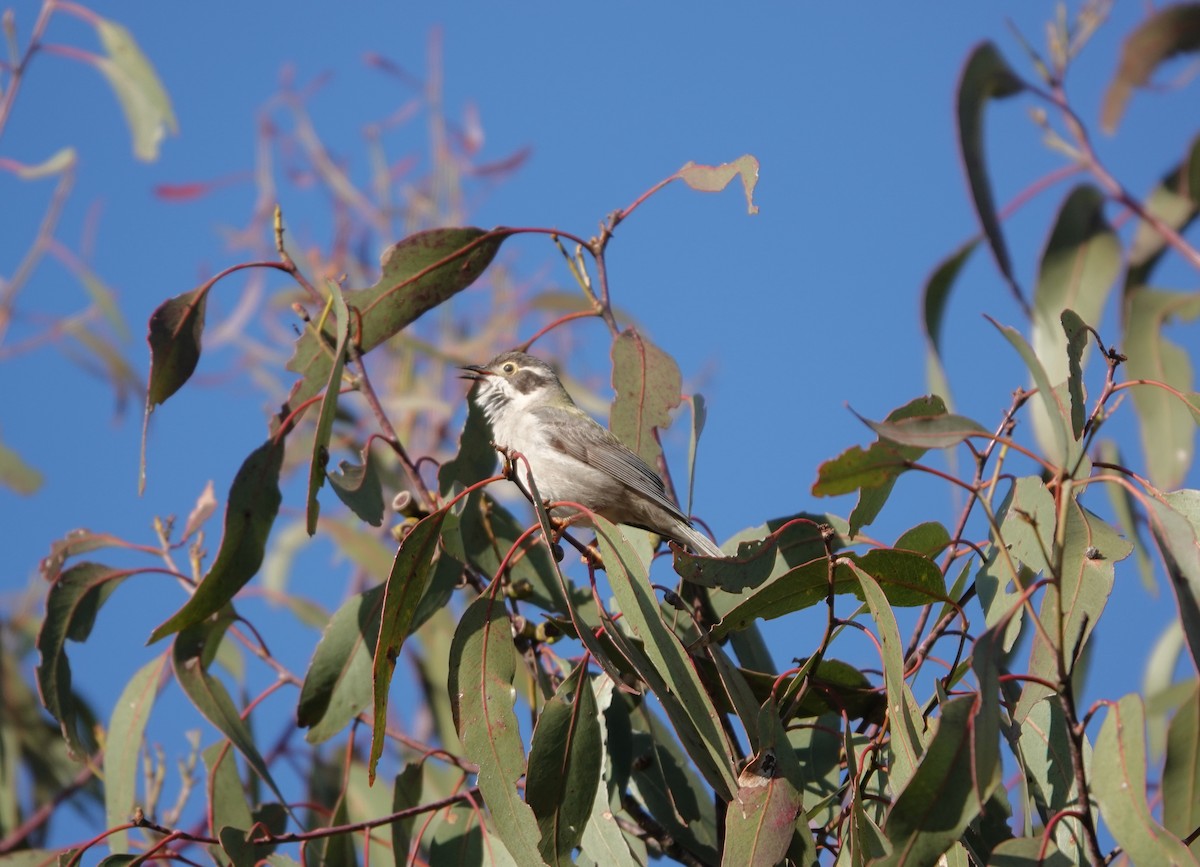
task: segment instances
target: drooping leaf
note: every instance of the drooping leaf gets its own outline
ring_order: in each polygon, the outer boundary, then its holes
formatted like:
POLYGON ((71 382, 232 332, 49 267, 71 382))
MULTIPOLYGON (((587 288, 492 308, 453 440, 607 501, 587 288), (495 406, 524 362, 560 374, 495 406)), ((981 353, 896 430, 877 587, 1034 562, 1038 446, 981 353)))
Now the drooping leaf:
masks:
POLYGON ((1068 391, 1071 401, 1071 422, 1073 435, 1077 441, 1082 435, 1087 415, 1086 399, 1083 381, 1082 357, 1088 344, 1089 333, 1083 320, 1073 310, 1065 309, 1061 316, 1061 324, 1067 340, 1068 374, 1068 391))
POLYGON ((1159 8, 1127 36, 1122 48, 1121 59, 1117 70, 1105 93, 1101 115, 1101 125, 1105 132, 1112 134, 1117 128, 1133 90, 1147 86, 1153 73, 1163 62, 1180 53, 1197 51, 1200 47, 1200 3, 1176 3, 1159 8))
POLYGON ((297 710, 297 725, 310 729, 305 738, 311 744, 321 743, 339 732, 369 704, 372 698, 371 681, 372 653, 377 642, 385 585, 381 584, 348 599, 334 614, 316 647, 301 689, 297 710))
POLYGON ((878 635, 889 711, 891 767, 889 786, 894 793, 902 792, 919 770, 927 740, 925 725, 911 690, 905 679, 904 650, 897 623, 886 596, 874 577, 865 570, 851 565, 855 577, 859 582, 878 635))
POLYGON ((18 494, 27 495, 34 493, 40 488, 43 482, 43 476, 41 472, 27 463, 17 452, 0 443, 0 486, 6 487, 18 494))
POLYGON ((1038 391, 1038 397, 1043 409, 1049 441, 1042 444, 1050 460, 1059 466, 1073 466, 1078 457, 1078 445, 1071 434, 1070 411, 1051 381, 1041 360, 1020 332, 1011 327, 1002 325, 987 317, 1015 349, 1025 364, 1038 391))
POLYGON ((271 775, 268 767, 257 747, 250 729, 221 681, 208 671, 232 618, 223 616, 185 627, 177 636, 172 647, 172 665, 176 680, 197 710, 228 740, 282 803, 288 802, 271 775))
POLYGON ((455 726, 469 759, 479 765, 478 784, 497 831, 509 853, 519 864, 540 865, 545 864, 538 847, 540 835, 534 813, 518 794, 517 781, 527 770, 517 719, 513 711, 512 683, 517 667, 510 623, 503 602, 494 595, 484 594, 469 605, 462 615, 451 645, 449 691, 453 710, 455 726))
POLYGON ((972 419, 957 415, 912 416, 894 421, 876 422, 863 419, 866 424, 882 438, 896 444, 924 449, 952 447, 974 436, 988 436, 988 431, 972 419))
POLYGON ((942 324, 952 290, 962 269, 982 239, 978 236, 968 241, 938 264, 924 285, 923 296, 924 324, 927 341, 927 383, 930 393, 941 397, 947 406, 951 405, 950 388, 941 359, 941 334, 942 324))
POLYGON ((385 589, 372 670, 374 713, 372 744, 368 766, 372 784, 383 746, 386 725, 388 696, 393 672, 403 646, 410 633, 418 607, 429 585, 438 551, 439 538, 446 511, 440 510, 425 517, 410 530, 397 551, 385 589))
POLYGON ((1148 514, 1150 530, 1162 555, 1164 565, 1179 606, 1180 619, 1194 663, 1200 668, 1200 493, 1192 489, 1148 498, 1148 514))
POLYGON ((88 747, 78 729, 76 701, 72 689, 71 669, 66 650, 66 641, 84 642, 89 637, 100 609, 120 584, 131 574, 131 570, 120 570, 96 563, 82 562, 63 572, 51 587, 46 599, 46 615, 37 636, 37 648, 41 657, 36 671, 39 693, 44 707, 59 723, 69 754, 78 761, 84 759, 88 752, 88 747))
POLYGON ((689 400, 692 411, 692 424, 690 432, 688 455, 688 477, 687 496, 685 514, 691 514, 693 501, 695 477, 695 471, 699 440, 705 424, 707 416, 706 402, 701 394, 693 394, 689 400))
MULTIPOLYGON (((395 813, 415 807, 422 803, 424 790, 423 780, 424 770, 421 763, 411 763, 405 765, 394 781, 391 811, 395 813)), ((392 848, 395 864, 412 863, 411 851, 414 832, 417 828, 418 817, 414 816, 390 823, 392 848)))
POLYGON ((593 805, 601 775, 601 733, 595 697, 585 666, 577 666, 570 676, 565 679, 544 706, 532 735, 526 779, 525 799, 536 817, 541 834, 541 853, 549 865, 571 863, 570 853, 580 842, 593 805))
MULTIPOLYGON (((1100 190, 1090 185, 1081 185, 1073 188, 1062 204, 1041 258, 1034 298, 1030 343, 1052 387, 1069 380, 1081 389, 1081 379, 1070 377, 1071 367, 1068 351, 1068 335, 1064 332, 1063 313, 1071 309, 1082 322, 1098 327, 1108 297, 1121 269, 1121 244, 1102 213, 1107 199, 1100 190)), ((1043 402, 1032 409, 1035 432, 1043 449, 1049 450, 1057 441, 1059 419, 1043 402)), ((1082 413, 1082 402, 1073 399, 1070 416, 1073 431, 1082 431, 1082 419, 1076 425, 1076 412, 1082 413)))
MULTIPOLYGON (((1187 352, 1166 338, 1163 332, 1166 324, 1174 319, 1189 321, 1200 316, 1200 293, 1175 293, 1139 288, 1126 295, 1125 347, 1123 352, 1128 356, 1127 375, 1130 380, 1147 380, 1161 382, 1184 394, 1192 392, 1193 375, 1192 363, 1187 352)), ((1193 460, 1197 424, 1188 405, 1161 387, 1142 384, 1133 389, 1149 478, 1160 488, 1171 489, 1182 483, 1193 460)))
POLYGON ((1128 695, 1110 706, 1097 739, 1091 765, 1092 792, 1107 826, 1133 864, 1198 864, 1197 859, 1179 839, 1156 821, 1151 813, 1146 795, 1147 766, 1145 752, 1144 729, 1145 713, 1139 695, 1128 695))
MULTIPOLYGON (((1181 162, 1168 172, 1146 198, 1143 205, 1147 213, 1177 232, 1182 232, 1191 224, 1200 209, 1200 136, 1196 136, 1190 144, 1181 162)), ((1147 284, 1150 276, 1167 249, 1167 241, 1154 225, 1144 220, 1139 220, 1129 251, 1125 285, 1126 292, 1147 284)))
POLYGON ((609 423, 614 434, 652 467, 657 466, 663 452, 654 431, 670 426, 672 412, 681 402, 682 379, 678 366, 672 358, 632 328, 628 328, 617 336, 612 345, 614 399, 611 407, 609 423))
POLYGON ((1016 286, 1009 254, 996 209, 987 169, 984 140, 984 115, 988 102, 995 99, 1004 99, 1021 92, 1025 86, 1012 70, 992 42, 982 42, 973 49, 961 73, 957 94, 957 115, 959 146, 977 214, 1000 272, 1015 290, 1016 286))
POLYGON ((150 371, 147 394, 147 415, 170 397, 187 382, 197 366, 201 352, 201 340, 204 327, 209 283, 198 288, 181 294, 162 303, 153 313, 149 321, 147 337, 151 352, 150 371))
MULTIPOLYGON (((1194 681, 1190 697, 1181 705, 1170 723, 1165 762, 1162 775, 1162 811, 1163 823, 1167 829, 1182 839, 1188 837, 1200 824, 1200 692, 1194 681)), ((1194 841, 1191 847, 1193 854, 1200 852, 1200 842, 1194 841)))
POLYGON ((602 673, 591 679, 599 721, 599 753, 601 764, 601 771, 592 805, 592 812, 587 821, 581 841, 582 855, 597 865, 611 865, 615 867, 636 867, 647 864, 648 858, 644 843, 635 835, 624 830, 617 817, 621 807, 619 799, 623 796, 629 773, 618 774, 618 766, 627 768, 630 758, 627 753, 629 735, 627 719, 623 732, 617 718, 623 708, 613 710, 610 724, 610 715, 615 689, 614 683, 608 675, 602 673))
MULTIPOLYGON (((106 817, 110 828, 115 828, 129 821, 137 801, 137 783, 141 775, 141 757, 144 733, 158 690, 167 657, 165 653, 157 656, 141 668, 128 682, 118 698, 107 730, 103 762, 106 817)), ((118 831, 105 838, 112 853, 128 852, 128 832, 118 831)))
POLYGON ((166 91, 152 66, 128 30, 120 24, 97 16, 92 19, 107 56, 95 58, 94 62, 101 73, 107 78, 121 105, 134 140, 134 152, 138 159, 149 162, 157 158, 160 143, 165 134, 178 134, 178 126, 166 91))
POLYGON ((933 864, 962 834, 967 825, 978 816, 991 791, 1001 783, 999 753, 995 744, 988 744, 989 763, 981 767, 975 763, 976 730, 975 696, 961 696, 942 703, 934 733, 913 776, 908 780, 889 811, 883 830, 892 846, 892 855, 873 863, 891 866, 907 864, 933 864))
POLYGON ((329 446, 332 435, 350 331, 350 316, 340 287, 335 281, 327 281, 335 324, 335 328, 331 367, 316 422, 309 471, 308 489, 306 501, 306 529, 310 536, 315 535, 319 513, 318 491, 325 481, 329 455, 329 446))
POLYGON ((736 790, 732 755, 716 710, 701 681, 695 664, 676 635, 667 628, 650 587, 646 566, 632 549, 618 526, 596 515, 597 538, 613 592, 631 635, 643 642, 640 650, 620 641, 627 656, 661 701, 685 748, 712 787, 727 797, 736 790))
MULTIPOLYGON (((352 336, 360 352, 364 354, 401 331, 424 313, 471 285, 484 271, 508 234, 503 230, 488 232, 474 228, 443 228, 418 232, 390 247, 382 256, 382 276, 374 286, 366 289, 344 291, 345 304, 354 311, 355 325, 352 336)), ((306 329, 298 341, 287 368, 301 376, 272 424, 272 432, 302 405, 317 395, 328 382, 333 363, 328 342, 334 326, 327 325, 320 336, 313 327, 306 329)))
POLYGON ((371 458, 370 444, 363 447, 361 455, 362 464, 352 464, 346 461, 339 461, 339 471, 328 473, 328 478, 335 493, 341 501, 353 511, 359 518, 372 526, 378 527, 382 525, 385 512, 382 483, 377 465, 371 458))
POLYGON ((745 194, 749 215, 757 214, 759 209, 753 202, 753 193, 758 180, 759 162, 754 156, 746 154, 731 162, 715 166, 699 165, 688 161, 676 175, 692 188, 703 192, 717 192, 723 190, 734 177, 740 177, 745 194))
POLYGON ((257 572, 262 563, 266 542, 282 501, 278 483, 284 454, 284 442, 269 439, 248 456, 239 469, 231 485, 225 517, 224 533, 215 561, 188 602, 151 634, 150 643, 202 621, 225 606, 257 572))
MULTIPOLYGON (((1100 619, 1114 584, 1116 563, 1126 558, 1132 551, 1131 543, 1120 537, 1111 525, 1085 509, 1072 497, 1060 510, 1066 524, 1061 533, 1057 531, 1052 511, 1040 513, 1036 519, 1044 522, 1030 526, 1031 534, 1008 539, 1014 550, 1032 569, 1046 542, 1061 540, 1054 555, 1057 567, 1056 592, 1048 591, 1043 597, 1039 616, 1043 624, 1062 624, 1054 629, 1035 631, 1028 670, 1038 677, 1056 682, 1060 657, 1064 659, 1067 672, 1072 671, 1087 640, 1100 619), (1062 640, 1062 647, 1048 645, 1047 634, 1055 642, 1062 640)), ((1053 692, 1031 680, 1022 691, 1021 705, 1037 701, 1053 692)), ((1056 564, 1046 564, 1046 570, 1053 570, 1056 564)))

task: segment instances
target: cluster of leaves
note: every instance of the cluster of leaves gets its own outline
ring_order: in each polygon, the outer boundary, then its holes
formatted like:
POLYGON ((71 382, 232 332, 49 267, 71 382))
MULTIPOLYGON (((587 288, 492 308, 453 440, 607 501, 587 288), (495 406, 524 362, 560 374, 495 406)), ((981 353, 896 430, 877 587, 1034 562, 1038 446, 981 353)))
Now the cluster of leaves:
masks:
MULTIPOLYGON (((180 391, 200 362, 208 293, 235 269, 285 272, 304 323, 287 368, 298 377, 228 491, 221 544, 207 569, 198 539, 216 501, 203 497, 178 540, 165 524, 156 545, 145 546, 190 593, 186 603, 150 635, 172 643, 131 678, 106 725, 102 755, 108 830, 61 857, 70 863, 103 840, 115 865, 206 848, 217 863, 291 865, 296 844, 304 863, 386 863, 642 864, 658 855, 686 863, 1096 863, 1123 854, 1135 863, 1196 863, 1200 809, 1200 492, 1175 489, 1190 467, 1199 411, 1188 354, 1161 335, 1167 318, 1194 315, 1197 296, 1148 288, 1152 269, 1168 254, 1196 265, 1200 257, 1181 235, 1200 208, 1200 145, 1194 144, 1144 203, 1127 192, 1101 165, 1060 83, 1100 18, 1088 5, 1077 21, 1052 26, 1048 61, 1029 50, 1042 83, 1023 82, 990 43, 970 52, 959 87, 959 137, 982 232, 937 268, 925 291, 933 395, 910 401, 870 427, 878 437, 821 465, 815 495, 858 495, 850 516, 795 514, 737 534, 714 560, 674 551, 671 571, 654 556, 659 540, 595 516, 595 547, 582 546, 579 567, 568 568, 534 485, 535 523, 527 527, 498 496, 505 488, 483 419, 472 411, 447 455, 444 418, 435 411, 418 427, 401 427, 373 384, 366 354, 459 361, 449 346, 413 348, 419 317, 496 273, 495 254, 514 234, 548 234, 558 243, 583 299, 528 337, 523 348, 583 316, 601 319, 612 334, 613 429, 669 480, 658 434, 685 399, 676 362, 613 310, 604 262, 613 230, 662 184, 609 218, 592 239, 554 230, 430 228, 389 247, 377 282, 358 290, 307 275, 339 273, 289 251, 278 215, 273 260, 241 264, 160 306, 151 320, 147 415, 180 391), (356 563, 363 579, 329 620, 302 677, 281 666, 243 623, 244 587, 263 570, 291 467, 307 478, 301 532, 327 536, 356 563), (1069 191, 1050 231, 1031 299, 1018 286, 988 177, 982 131, 988 101, 1023 94, 1055 113, 1062 131, 1043 118, 1050 140, 1098 184, 1069 191), (1080 709, 1078 681, 1116 577, 1116 563, 1157 549, 1177 597, 1192 676, 1145 698, 1135 694, 1080 709), (939 347, 943 312, 964 263, 978 244, 987 244, 1006 283, 1029 315, 1029 330, 997 326, 1032 378, 991 429, 952 411, 939 347), (219 734, 203 751, 205 820, 198 829, 157 812, 155 792, 135 786, 147 723, 169 678, 219 734), (888 544, 866 536, 903 474, 932 473, 967 495, 952 527, 924 520, 888 544), (303 792, 288 789, 251 727, 261 701, 285 685, 299 687, 296 716, 309 744, 303 792), (763 641, 759 623, 823 605, 826 628, 809 656, 781 668, 763 641), (1148 479, 1130 471, 1098 435, 1127 389, 1142 427, 1148 479), (262 693, 238 705, 219 672, 237 645, 279 675, 262 693), (411 660, 424 721, 399 726, 393 682, 400 659, 411 660), (1158 814, 1148 801, 1145 729, 1157 719, 1167 727, 1158 814), (1120 352, 1105 345, 1094 326, 1122 277, 1120 352), (834 656, 861 632, 878 648, 878 669, 858 669, 834 656), (1104 217, 1114 202, 1139 220, 1126 244, 1104 217), (1105 372, 1102 388, 1089 398, 1084 376, 1093 340, 1105 372), (965 478, 932 466, 941 448, 969 455, 965 478), (383 490, 403 489, 392 555, 383 490), (318 495, 327 480, 348 511, 322 515, 318 495), (896 609, 917 611, 911 636, 903 639, 896 609), (190 543, 191 574, 175 567, 174 553, 190 543), (345 736, 340 761, 319 745, 345 736), (334 450, 361 456, 330 471, 334 450), (1098 516, 1102 488, 1117 527, 1098 516), (433 478, 423 457, 446 457, 433 478)), ((162 567, 115 568, 80 556, 127 543, 98 534, 74 534, 57 545, 44 567, 51 586, 38 639, 38 691, 72 753, 96 756, 95 722, 71 684, 70 643, 86 641, 107 599, 124 580, 162 567)), ((1105 108, 1105 123, 1114 127, 1129 93, 1172 53, 1196 48, 1200 6, 1179 5, 1156 12, 1129 39, 1105 108)), ((746 157, 718 167, 687 165, 670 178, 707 191, 740 179, 751 211, 758 163, 746 157)), ((314 151, 313 165, 347 205, 363 210, 362 196, 314 151)), ((690 465, 705 421, 703 399, 692 395, 690 465)), ((30 850, 29 864, 58 856, 30 850)))

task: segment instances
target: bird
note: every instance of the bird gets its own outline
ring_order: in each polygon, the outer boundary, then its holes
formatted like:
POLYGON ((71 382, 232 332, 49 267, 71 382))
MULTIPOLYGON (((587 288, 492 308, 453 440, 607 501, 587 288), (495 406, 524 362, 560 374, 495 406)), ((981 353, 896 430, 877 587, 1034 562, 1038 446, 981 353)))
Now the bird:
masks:
POLYGON ((475 381, 469 397, 488 419, 497 450, 524 455, 540 496, 547 502, 574 502, 613 522, 638 527, 668 538, 695 553, 709 557, 726 556, 714 542, 694 528, 678 506, 668 498, 663 480, 647 463, 575 403, 550 365, 534 356, 518 351, 507 351, 483 365, 465 365, 463 378, 475 381))

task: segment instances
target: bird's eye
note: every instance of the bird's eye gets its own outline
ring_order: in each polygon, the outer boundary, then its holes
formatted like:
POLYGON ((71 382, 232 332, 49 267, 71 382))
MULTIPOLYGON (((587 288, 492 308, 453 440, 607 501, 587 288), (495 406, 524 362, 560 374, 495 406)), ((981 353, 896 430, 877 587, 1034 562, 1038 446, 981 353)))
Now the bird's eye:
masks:
POLYGON ((516 371, 517 367, 515 363, 511 362, 507 362, 501 367, 503 373, 511 375, 516 371))

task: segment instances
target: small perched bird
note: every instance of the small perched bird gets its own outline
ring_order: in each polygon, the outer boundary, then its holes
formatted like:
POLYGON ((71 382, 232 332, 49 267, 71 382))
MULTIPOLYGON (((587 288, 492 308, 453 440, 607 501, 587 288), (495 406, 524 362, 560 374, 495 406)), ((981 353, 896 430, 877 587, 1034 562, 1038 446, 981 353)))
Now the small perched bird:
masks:
POLYGON ((464 377, 477 383, 470 397, 489 419, 496 447, 524 454, 541 497, 551 502, 564 501, 576 502, 611 521, 635 526, 662 535, 699 554, 712 557, 725 556, 715 543, 694 528, 678 507, 667 498, 663 481, 650 466, 576 405, 548 363, 524 353, 512 351, 501 354, 485 365, 466 366, 464 377))

